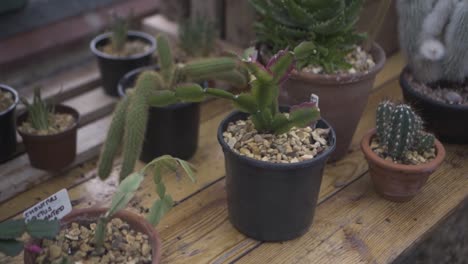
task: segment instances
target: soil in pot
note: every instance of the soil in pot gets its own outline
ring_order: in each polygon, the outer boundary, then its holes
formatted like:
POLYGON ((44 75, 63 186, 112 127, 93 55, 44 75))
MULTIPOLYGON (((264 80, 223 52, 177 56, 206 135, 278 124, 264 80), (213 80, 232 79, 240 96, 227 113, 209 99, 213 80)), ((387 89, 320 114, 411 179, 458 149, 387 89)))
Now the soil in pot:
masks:
POLYGON ((436 151, 435 147, 431 148, 429 151, 419 152, 415 150, 407 151, 402 159, 397 160, 393 160, 390 156, 385 148, 381 146, 377 137, 373 137, 371 141, 370 147, 374 153, 375 153, 381 158, 385 160, 400 164, 407 165, 417 165, 427 163, 435 159, 436 155, 436 151))
POLYGON ((119 218, 114 218, 108 223, 106 236, 104 244, 104 253, 96 255, 93 239, 96 227, 96 223, 81 223, 73 222, 66 228, 61 230, 57 237, 53 240, 42 240, 42 246, 43 250, 36 259, 36 263, 52 263, 65 257, 69 257, 74 261, 80 261, 83 263, 95 264, 102 263, 130 263, 141 264, 152 263, 152 249, 147 235, 132 229, 128 223, 126 223, 119 218))
MULTIPOLYGON (((320 97, 319 106, 322 113, 322 117, 330 122, 336 133, 337 139, 337 144, 336 149, 330 160, 334 161, 342 158, 347 154, 355 131, 366 105, 370 90, 371 90, 377 73, 382 69, 385 62, 385 54, 381 47, 376 44, 374 44, 370 52, 371 59, 366 53, 358 52, 349 58, 354 58, 356 66, 345 72, 334 74, 313 73, 316 71, 313 67, 307 71, 294 71, 291 76, 283 85, 280 96, 280 105, 296 105, 309 100, 312 93, 320 97)), ((354 64, 351 60, 349 64, 354 64)))
POLYGON ((323 171, 327 160, 335 147, 335 135, 329 124, 322 120, 318 121, 315 129, 293 129, 288 133, 277 136, 269 134, 257 134, 246 114, 238 112, 234 112, 225 119, 221 124, 218 131, 218 140, 223 149, 226 169, 226 184, 229 218, 234 227, 247 236, 262 241, 283 241, 293 239, 307 232, 312 222, 320 188, 323 171))
POLYGON ((19 98, 15 90, 10 87, 0 84, 0 162, 6 161, 11 158, 14 154, 16 150, 16 127, 15 112, 16 106, 19 102, 19 98))
POLYGON ((130 40, 127 40, 122 49, 123 50, 114 50, 113 46, 110 42, 106 44, 101 47, 99 47, 101 51, 110 55, 118 57, 129 57, 129 56, 141 54, 147 52, 151 47, 152 46, 147 44, 147 43, 137 39, 133 40, 128 39, 130 40))
POLYGON ((33 128, 30 122, 28 111, 19 115, 17 122, 19 124, 18 131, 23 139, 30 162, 32 166, 41 169, 54 171, 62 169, 72 163, 76 156, 77 131, 79 120, 79 113, 74 109, 70 107, 62 105, 54 105, 55 113, 49 115, 50 124, 48 130, 38 130, 33 128))

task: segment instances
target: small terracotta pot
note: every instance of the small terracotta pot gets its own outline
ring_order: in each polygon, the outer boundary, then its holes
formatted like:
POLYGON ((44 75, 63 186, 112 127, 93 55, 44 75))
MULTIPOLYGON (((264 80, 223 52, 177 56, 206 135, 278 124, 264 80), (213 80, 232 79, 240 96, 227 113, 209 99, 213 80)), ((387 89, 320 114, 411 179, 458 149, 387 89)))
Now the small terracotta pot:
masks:
POLYGON ((280 104, 289 106, 299 104, 309 100, 312 93, 318 95, 320 99, 319 104, 323 118, 329 121, 336 133, 336 149, 330 158, 331 162, 342 158, 347 154, 354 133, 367 103, 368 97, 373 85, 376 75, 384 66, 386 59, 384 51, 378 44, 374 44, 370 52, 374 59, 376 64, 368 73, 346 74, 316 74, 305 72, 299 72, 295 71, 282 87, 280 98, 280 104))
MULTIPOLYGON (((72 115, 76 121, 71 128, 56 134, 48 135, 36 135, 24 133, 17 129, 23 139, 30 162, 33 167, 40 169, 52 171, 57 171, 63 169, 72 163, 76 157, 77 147, 77 132, 79 121, 79 113, 73 108, 63 105, 56 105, 54 108, 57 113, 63 113, 72 115)), ((28 112, 24 112, 18 116, 17 123, 20 126, 28 117, 28 112)))
MULTIPOLYGON (((123 221, 129 224, 130 228, 141 233, 148 235, 149 242, 152 250, 152 264, 156 264, 160 263, 161 255, 161 241, 157 232, 151 224, 142 217, 129 211, 123 210, 117 212, 113 218, 119 218, 123 221)), ((96 223, 98 218, 108 210, 107 208, 87 208, 83 209, 75 209, 60 221, 62 228, 65 228, 73 222, 77 222, 83 224, 96 223)), ((37 254, 24 250, 24 264, 34 264, 37 254)))
POLYGON ((427 181, 430 175, 440 166, 444 159, 446 154, 445 150, 442 144, 436 138, 435 145, 437 154, 435 159, 427 163, 416 165, 409 165, 397 164, 383 159, 376 154, 370 147, 371 140, 376 135, 376 129, 374 128, 367 133, 363 138, 361 142, 361 148, 368 162, 369 168, 369 172, 377 193, 386 199, 396 202, 405 202, 411 200, 422 188, 427 181))

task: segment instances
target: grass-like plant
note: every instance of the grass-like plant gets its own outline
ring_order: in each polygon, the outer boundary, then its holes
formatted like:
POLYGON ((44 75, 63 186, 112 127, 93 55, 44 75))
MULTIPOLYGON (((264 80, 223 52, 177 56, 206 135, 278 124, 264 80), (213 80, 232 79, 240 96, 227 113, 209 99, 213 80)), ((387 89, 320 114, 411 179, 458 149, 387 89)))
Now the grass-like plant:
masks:
POLYGON ((54 113, 54 109, 53 106, 49 105, 46 101, 42 99, 41 92, 39 87, 35 87, 34 90, 33 99, 30 104, 27 99, 23 97, 21 101, 25 106, 28 112, 28 119, 34 129, 39 130, 48 130, 49 126, 49 119, 50 115, 54 113))
POLYGON ((186 55, 190 57, 207 57, 214 52, 215 46, 216 28, 214 24, 205 18, 201 16, 196 16, 196 17, 184 20, 180 25, 179 30, 179 46, 186 55))
POLYGON ((113 52, 120 53, 122 52, 125 46, 125 44, 127 40, 127 36, 129 27, 129 23, 127 19, 124 17, 114 12, 112 13, 111 30, 111 44, 113 52))

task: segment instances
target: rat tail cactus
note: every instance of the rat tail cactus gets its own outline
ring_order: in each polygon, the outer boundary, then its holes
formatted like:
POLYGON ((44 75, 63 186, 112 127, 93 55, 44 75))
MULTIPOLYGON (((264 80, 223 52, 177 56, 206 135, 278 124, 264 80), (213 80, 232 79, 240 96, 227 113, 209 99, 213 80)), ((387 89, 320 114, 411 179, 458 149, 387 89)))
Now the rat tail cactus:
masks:
POLYGON ((386 147, 387 153, 395 160, 403 159, 408 150, 415 150, 419 152, 424 152, 430 150, 434 145, 435 138, 432 134, 422 131, 422 119, 412 110, 410 106, 404 104, 396 105, 389 101, 384 101, 379 104, 376 114, 377 135, 382 146, 386 147))
POLYGON ((457 82, 463 82, 468 74, 468 23, 468 1, 464 0, 398 0, 400 45, 408 58, 410 66, 416 79, 423 82, 428 83, 436 82, 442 80, 457 82))

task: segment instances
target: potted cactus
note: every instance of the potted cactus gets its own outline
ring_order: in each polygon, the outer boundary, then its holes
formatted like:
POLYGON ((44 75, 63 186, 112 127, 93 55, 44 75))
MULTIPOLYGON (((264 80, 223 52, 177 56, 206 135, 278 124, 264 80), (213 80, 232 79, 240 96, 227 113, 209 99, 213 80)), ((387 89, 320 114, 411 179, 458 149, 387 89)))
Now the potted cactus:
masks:
MULTIPOLYGON (((362 5, 362 0, 317 1, 313 0, 300 1, 296 0, 275 1, 251 0, 252 5, 260 16, 260 20, 255 25, 257 44, 261 51, 261 55, 268 58, 279 50, 287 48, 294 50, 297 61, 297 69, 283 87, 280 99, 281 105, 293 105, 307 100, 311 93, 319 95, 321 108, 325 117, 335 129, 337 136, 337 147, 331 159, 336 160, 341 158, 347 153, 353 135, 367 102, 368 95, 377 74, 382 68, 385 62, 385 55, 381 47, 373 41, 378 30, 371 30, 373 34, 363 43, 366 35, 357 33, 355 27, 362 5), (350 108, 340 107, 344 105, 354 105, 350 108)), ((385 16, 390 0, 381 1, 380 10, 373 25, 374 29, 379 27, 385 16)))
POLYGON ((45 102, 41 97, 40 88, 35 88, 32 102, 30 104, 25 98, 21 98, 22 103, 26 106, 26 110, 18 116, 17 121, 18 127, 17 129, 23 140, 31 165, 39 169, 56 171, 64 168, 73 162, 76 156, 76 151, 77 131, 79 120, 79 113, 74 109, 68 106, 62 105, 52 105, 45 102))
POLYGON ((161 178, 163 170, 179 171, 179 167, 194 181, 194 173, 190 164, 182 160, 168 156, 163 156, 148 163, 145 167, 122 180, 112 198, 110 208, 97 208, 75 209, 60 221, 61 229, 58 235, 34 242, 40 248, 35 252, 25 252, 24 260, 25 264, 34 263, 75 263, 79 262, 92 263, 159 263, 161 255, 161 240, 153 226, 157 225, 161 219, 173 206, 173 201, 170 195, 166 193, 166 188, 161 178), (124 209, 131 200, 143 181, 145 174, 150 171, 154 172, 153 178, 159 198, 153 204, 145 218, 124 209))
POLYGON ((90 46, 92 53, 96 56, 102 80, 102 85, 106 93, 112 96, 118 96, 117 87, 118 82, 128 71, 151 64, 152 55, 156 49, 156 40, 151 36, 143 32, 128 30, 129 22, 124 18, 115 13, 112 15, 112 31, 98 35, 91 41, 90 46))
POLYGON ((422 119, 412 110, 410 106, 403 104, 396 105, 389 101, 384 101, 379 104, 376 114, 376 128, 369 131, 364 137, 361 142, 361 148, 369 164, 369 172, 377 192, 379 194, 386 199, 397 202, 403 202, 411 200, 422 188, 430 176, 440 165, 445 157, 445 150, 443 146, 432 134, 428 133, 423 130, 422 119))
POLYGON ((399 77, 405 100, 412 105, 419 111, 429 130, 435 133, 442 141, 450 143, 468 144, 468 86, 467 82, 468 72, 468 54, 465 22, 468 17, 468 3, 464 1, 446 1, 442 0, 434 1, 415 0, 413 1, 398 1, 400 46, 407 58, 408 64, 399 77))
POLYGON ((201 16, 196 16, 189 19, 187 19, 181 22, 178 32, 178 47, 182 53, 178 58, 179 61, 184 62, 194 58, 206 58, 218 53, 216 42, 216 28, 214 24, 207 19, 201 16))
MULTIPOLYGON (((311 225, 320 187, 323 169, 328 158, 335 148, 335 133, 327 122, 319 119, 318 98, 313 96, 313 100, 294 107, 280 108, 278 102, 280 84, 286 80, 293 68, 294 57, 292 52, 283 51, 277 55, 265 66, 256 61, 256 51, 250 49, 238 67, 249 72, 251 92, 236 95, 220 89, 204 88, 197 84, 178 85, 174 90, 160 90, 148 93, 154 87, 162 87, 162 76, 155 72, 145 72, 139 78, 131 97, 138 98, 140 108, 129 108, 128 116, 143 116, 147 108, 144 104, 161 107, 180 102, 196 102, 204 100, 206 96, 213 96, 230 100, 238 110, 227 117, 221 124, 218 131, 218 140, 225 154, 229 217, 234 226, 246 235, 262 241, 280 241, 294 238, 306 232, 311 225)), ((126 134, 139 135, 144 127, 132 125, 131 119, 127 117, 126 134)), ((111 162, 112 156, 103 151, 102 161, 111 162)), ((124 153, 124 165, 128 162, 124 153)), ((115 120, 111 126, 118 123, 115 120)))
POLYGON ((0 84, 0 147, 0 163, 3 162, 12 157, 16 150, 16 137, 15 112, 16 106, 19 101, 19 97, 16 91, 12 88, 6 85, 0 84))

